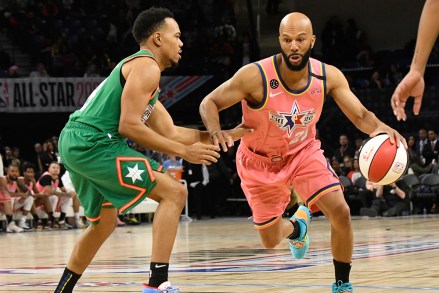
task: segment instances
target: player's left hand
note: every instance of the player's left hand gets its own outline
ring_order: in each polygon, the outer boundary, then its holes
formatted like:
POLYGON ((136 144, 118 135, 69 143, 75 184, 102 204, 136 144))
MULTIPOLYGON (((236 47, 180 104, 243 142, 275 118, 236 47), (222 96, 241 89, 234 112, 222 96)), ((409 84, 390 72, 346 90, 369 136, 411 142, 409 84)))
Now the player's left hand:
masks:
POLYGON ((245 135, 253 132, 253 129, 248 128, 242 123, 240 124, 234 128, 229 130, 224 130, 212 132, 210 135, 211 136, 211 140, 213 144, 221 147, 223 151, 227 151, 228 147, 232 147, 234 145, 234 141, 236 141, 240 139, 245 135))
POLYGON ((425 86, 423 76, 420 72, 411 70, 403 79, 398 85, 393 94, 391 100, 391 104, 393 112, 399 122, 402 119, 404 122, 407 118, 404 108, 409 97, 414 97, 413 113, 418 116, 419 114, 422 102, 422 98, 425 86))
POLYGON ((390 140, 390 143, 394 145, 395 141, 398 148, 401 141, 402 142, 406 150, 408 148, 406 140, 399 132, 388 126, 384 124, 376 128, 369 136, 374 137, 379 134, 381 133, 385 133, 389 136, 390 140))

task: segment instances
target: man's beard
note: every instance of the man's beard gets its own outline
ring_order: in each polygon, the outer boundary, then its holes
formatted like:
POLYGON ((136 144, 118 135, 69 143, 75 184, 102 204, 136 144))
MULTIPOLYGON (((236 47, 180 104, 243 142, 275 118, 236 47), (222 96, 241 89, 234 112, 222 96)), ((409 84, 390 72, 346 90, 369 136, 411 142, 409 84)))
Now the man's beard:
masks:
POLYGON ((311 53, 312 49, 310 44, 310 48, 306 51, 304 55, 297 53, 293 53, 287 56, 284 51, 282 51, 282 55, 286 65, 290 70, 295 71, 299 71, 305 68, 305 67, 308 63, 311 53), (303 59, 302 60, 299 65, 294 65, 290 62, 290 58, 293 56, 299 56, 303 59))

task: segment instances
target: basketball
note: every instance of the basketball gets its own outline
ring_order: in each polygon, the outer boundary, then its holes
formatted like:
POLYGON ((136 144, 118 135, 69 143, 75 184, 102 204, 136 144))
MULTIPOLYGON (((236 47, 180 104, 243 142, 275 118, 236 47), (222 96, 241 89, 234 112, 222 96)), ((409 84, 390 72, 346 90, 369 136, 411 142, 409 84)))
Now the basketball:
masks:
POLYGON ((362 175, 367 179, 380 185, 385 185, 390 184, 398 180, 406 171, 408 162, 408 154, 402 142, 400 144, 397 148, 396 143, 392 145, 387 134, 380 134, 369 139, 361 147, 359 155, 359 165, 362 175))

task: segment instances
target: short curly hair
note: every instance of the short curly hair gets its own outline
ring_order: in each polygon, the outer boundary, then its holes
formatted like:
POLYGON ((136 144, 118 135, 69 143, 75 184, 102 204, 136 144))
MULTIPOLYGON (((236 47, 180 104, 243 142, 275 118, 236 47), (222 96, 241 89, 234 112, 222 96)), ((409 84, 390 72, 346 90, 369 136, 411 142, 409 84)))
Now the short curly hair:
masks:
POLYGON ((137 17, 134 23, 132 30, 132 34, 137 43, 139 44, 150 37, 160 26, 164 24, 166 18, 174 18, 174 14, 170 10, 166 8, 153 7, 140 13, 137 17))

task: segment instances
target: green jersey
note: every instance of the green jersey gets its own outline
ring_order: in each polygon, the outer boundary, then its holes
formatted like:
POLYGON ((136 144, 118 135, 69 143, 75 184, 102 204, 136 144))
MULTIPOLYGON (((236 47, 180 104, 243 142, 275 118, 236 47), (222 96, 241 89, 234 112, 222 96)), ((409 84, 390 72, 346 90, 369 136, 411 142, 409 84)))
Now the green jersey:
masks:
MULTIPOLYGON (((125 80, 122 74, 122 67, 124 63, 140 56, 146 56, 155 59, 154 55, 150 52, 145 50, 141 50, 136 53, 120 61, 110 74, 90 95, 82 107, 71 114, 69 120, 83 123, 94 127, 113 136, 122 138, 118 132, 121 107, 121 98, 125 80)), ((149 102, 142 117, 138 118, 145 123, 151 114, 159 95, 159 88, 157 88, 149 99, 149 102)))

